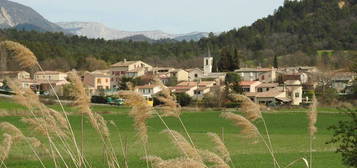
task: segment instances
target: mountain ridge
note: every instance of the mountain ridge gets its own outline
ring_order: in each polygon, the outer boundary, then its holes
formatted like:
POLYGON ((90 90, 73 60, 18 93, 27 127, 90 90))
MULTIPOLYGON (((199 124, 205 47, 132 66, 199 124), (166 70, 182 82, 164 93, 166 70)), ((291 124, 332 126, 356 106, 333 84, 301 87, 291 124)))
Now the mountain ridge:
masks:
POLYGON ((102 23, 94 22, 77 22, 57 22, 57 24, 67 31, 80 36, 85 36, 89 38, 102 38, 108 40, 114 40, 127 39, 133 36, 142 35, 150 39, 154 40, 169 39, 173 39, 178 41, 182 41, 184 40, 188 41, 192 40, 197 41, 204 37, 208 37, 208 33, 204 32, 193 32, 185 34, 172 34, 166 33, 160 30, 142 31, 123 31, 108 27, 102 23))
POLYGON ((39 28, 40 31, 59 32, 61 31, 64 32, 64 29, 63 29, 59 26, 49 21, 36 11, 30 7, 24 5, 16 2, 5 0, 0 0, 0 28, 16 28, 19 24, 21 28, 26 29, 28 28, 31 29, 39 28), (29 26, 32 25, 34 26, 29 26))

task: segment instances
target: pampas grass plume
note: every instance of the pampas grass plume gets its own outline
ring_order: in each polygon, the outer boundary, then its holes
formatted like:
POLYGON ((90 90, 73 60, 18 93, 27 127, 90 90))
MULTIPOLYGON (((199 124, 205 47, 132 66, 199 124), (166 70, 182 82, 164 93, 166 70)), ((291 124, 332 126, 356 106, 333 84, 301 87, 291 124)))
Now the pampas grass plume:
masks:
POLYGON ((229 152, 227 148, 224 143, 218 135, 214 133, 207 133, 207 134, 211 139, 211 140, 215 145, 215 149, 216 151, 223 160, 227 163, 231 161, 230 153, 229 152))
POLYGON ((4 41, 0 43, 0 47, 2 47, 6 49, 10 52, 10 55, 13 55, 16 60, 22 68, 29 68, 34 66, 38 64, 37 58, 36 57, 33 53, 33 52, 23 45, 19 43, 11 41, 4 41))
POLYGON ((260 134, 259 131, 254 124, 252 124, 249 120, 244 117, 240 115, 235 114, 230 112, 224 112, 226 113, 222 113, 221 116, 222 117, 229 120, 233 121, 233 123, 237 126, 241 128, 240 134, 244 135, 249 138, 255 138, 259 137, 260 134))

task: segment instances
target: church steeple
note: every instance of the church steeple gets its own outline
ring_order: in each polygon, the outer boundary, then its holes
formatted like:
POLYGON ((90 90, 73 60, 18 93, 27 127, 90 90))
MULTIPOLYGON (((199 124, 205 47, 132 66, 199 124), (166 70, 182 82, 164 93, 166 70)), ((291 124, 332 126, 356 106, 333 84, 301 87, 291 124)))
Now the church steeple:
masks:
POLYGON ((204 74, 208 74, 212 73, 213 61, 213 57, 211 55, 210 49, 208 46, 208 52, 206 57, 204 57, 204 74))

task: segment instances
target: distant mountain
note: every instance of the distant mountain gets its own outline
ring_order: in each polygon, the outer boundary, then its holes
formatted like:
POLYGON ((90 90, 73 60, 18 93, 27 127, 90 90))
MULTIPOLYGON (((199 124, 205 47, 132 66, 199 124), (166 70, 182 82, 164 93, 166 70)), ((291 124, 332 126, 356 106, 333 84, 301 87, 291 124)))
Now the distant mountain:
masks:
POLYGON ((127 41, 140 42, 144 41, 149 42, 155 42, 155 40, 149 38, 143 35, 139 34, 140 35, 136 35, 127 37, 120 39, 121 40, 127 41))
POLYGON ((159 30, 149 31, 123 31, 110 28, 100 23, 90 22, 59 22, 57 24, 67 31, 77 35, 85 36, 89 38, 102 38, 108 40, 112 40, 136 38, 139 37, 136 35, 142 35, 148 38, 147 40, 174 39, 178 41, 188 40, 192 40, 197 41, 203 37, 207 37, 208 33, 197 32, 186 34, 171 34, 163 32, 159 30))
POLYGON ((21 4, 6 0, 0 0, 0 28, 15 28, 21 30, 34 30, 44 32, 44 31, 55 32, 64 31, 61 27, 55 24, 50 22, 34 10, 32 8, 25 6, 21 4))

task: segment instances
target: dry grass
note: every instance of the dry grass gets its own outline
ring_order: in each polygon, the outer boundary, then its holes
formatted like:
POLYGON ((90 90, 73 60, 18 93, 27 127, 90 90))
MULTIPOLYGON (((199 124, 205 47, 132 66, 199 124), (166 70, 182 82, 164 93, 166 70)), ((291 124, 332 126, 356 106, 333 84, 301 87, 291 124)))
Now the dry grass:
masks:
POLYGON ((230 168, 230 167, 221 157, 214 153, 207 150, 199 150, 200 154, 205 162, 212 164, 214 165, 209 168, 230 168))
POLYGON ((165 130, 162 132, 168 134, 170 138, 172 143, 176 146, 179 151, 189 159, 191 159, 199 162, 203 162, 201 157, 199 153, 186 139, 186 138, 176 131, 172 130, 165 130))
POLYGON ((229 120, 233 121, 234 125, 235 125, 241 128, 240 133, 248 138, 252 138, 252 139, 256 140, 260 135, 259 131, 256 126, 249 121, 249 120, 244 117, 240 115, 229 112, 224 112, 226 113, 222 113, 221 116, 222 117, 229 120))
POLYGON ((232 160, 230 154, 230 153, 224 143, 218 135, 214 133, 208 133, 208 135, 211 139, 211 140, 215 145, 215 152, 217 152, 220 157, 226 162, 231 162, 232 160))
POLYGON ((195 160, 184 158, 179 158, 167 160, 164 160, 159 157, 153 156, 148 156, 150 157, 146 157, 145 159, 153 163, 152 166, 155 168, 206 168, 208 167, 201 162, 195 160))
POLYGON ((144 97, 138 93, 133 91, 121 91, 120 93, 119 91, 119 96, 124 97, 125 99, 126 104, 132 107, 131 111, 129 112, 129 116, 131 116, 134 120, 134 126, 138 132, 138 136, 141 140, 142 142, 147 143, 148 141, 148 136, 147 132, 148 130, 146 122, 147 120, 148 119, 152 117, 153 111, 152 106, 148 105, 144 97))
POLYGON ((156 78, 155 83, 161 86, 162 90, 156 97, 159 101, 163 103, 162 105, 158 106, 158 109, 163 112, 162 116, 167 117, 174 117, 179 118, 181 114, 181 106, 177 103, 176 98, 176 97, 172 95, 170 89, 165 86, 158 78, 157 80, 156 78))
POLYGON ((11 41, 3 41, 0 43, 0 47, 6 48, 5 49, 8 51, 9 55, 14 56, 15 59, 19 64, 22 68, 30 68, 38 64, 37 58, 36 57, 31 50, 19 43, 11 41))
POLYGON ((260 118, 262 118, 261 110, 260 109, 260 105, 259 105, 255 103, 249 98, 243 95, 237 94, 231 94, 230 96, 233 101, 236 102, 240 102, 241 104, 240 109, 244 114, 245 118, 251 121, 254 121, 260 118))

